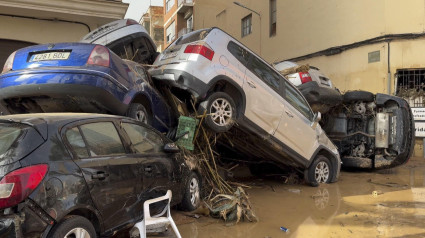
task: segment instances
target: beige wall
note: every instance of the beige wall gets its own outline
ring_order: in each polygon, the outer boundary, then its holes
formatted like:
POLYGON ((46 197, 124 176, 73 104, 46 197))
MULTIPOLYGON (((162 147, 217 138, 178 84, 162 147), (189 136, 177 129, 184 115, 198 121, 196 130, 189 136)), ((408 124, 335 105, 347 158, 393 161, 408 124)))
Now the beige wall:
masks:
POLYGON ((81 37, 88 33, 88 28, 83 25, 70 23, 44 21, 20 18, 15 18, 0 16, 0 24, 1 34, 0 38, 3 39, 25 41, 39 44, 61 42, 72 42, 79 41, 81 37))
MULTIPOLYGON (((195 29, 218 26, 232 35, 260 55, 270 63, 297 57, 335 47, 389 34, 414 33, 423 33, 425 28, 425 0, 398 1, 394 0, 353 0, 277 0, 277 34, 270 38, 269 31, 270 18, 269 11, 269 1, 240 0, 239 2, 261 14, 261 38, 260 34, 260 18, 253 12, 252 19, 253 23, 251 35, 241 38, 241 19, 252 12, 233 4, 233 1, 219 0, 214 1, 204 0, 197 0, 194 11, 194 23, 195 29)), ((318 67, 333 80, 334 84, 342 91, 360 89, 368 90, 374 92, 387 92, 388 48, 387 43, 380 43, 347 50, 332 56, 320 56, 301 61, 301 63, 309 63, 318 67), (368 53, 380 50, 380 62, 368 63, 368 53)), ((412 40, 400 40, 392 41, 390 45, 390 63, 392 92, 394 92, 394 76, 396 69, 425 67, 424 53, 425 43, 423 38, 412 40)))

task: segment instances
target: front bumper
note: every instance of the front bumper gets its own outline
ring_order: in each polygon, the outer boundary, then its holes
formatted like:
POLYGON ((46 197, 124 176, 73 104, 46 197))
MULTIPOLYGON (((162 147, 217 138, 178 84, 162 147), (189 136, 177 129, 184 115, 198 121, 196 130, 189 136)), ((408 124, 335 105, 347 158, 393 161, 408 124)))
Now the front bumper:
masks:
POLYGON ((406 100, 398 97, 384 94, 376 94, 376 102, 379 107, 383 107, 387 102, 393 101, 397 103, 398 109, 394 110, 394 115, 397 117, 395 131, 395 141, 390 148, 394 150, 398 153, 395 157, 391 157, 387 155, 380 157, 375 157, 374 168, 378 169, 391 168, 407 163, 413 153, 414 149, 415 131, 413 115, 410 107, 406 100))

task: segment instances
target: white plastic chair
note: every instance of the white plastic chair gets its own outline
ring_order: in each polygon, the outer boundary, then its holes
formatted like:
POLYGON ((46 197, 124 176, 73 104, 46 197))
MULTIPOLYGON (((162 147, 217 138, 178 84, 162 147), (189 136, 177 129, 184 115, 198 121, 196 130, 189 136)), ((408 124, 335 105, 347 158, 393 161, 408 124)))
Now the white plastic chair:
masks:
POLYGON ((171 190, 168 190, 164 196, 153 199, 148 200, 144 202, 144 219, 141 221, 135 224, 134 228, 135 226, 139 230, 140 238, 146 238, 147 233, 157 232, 161 232, 165 231, 167 226, 170 224, 175 234, 178 238, 182 238, 178 230, 176 225, 171 216, 170 209, 170 203, 172 196, 171 190), (150 210, 149 208, 150 204, 162 201, 169 200, 167 205, 162 212, 156 215, 152 216, 150 214, 150 210), (165 214, 166 212, 166 216, 162 216, 165 214))

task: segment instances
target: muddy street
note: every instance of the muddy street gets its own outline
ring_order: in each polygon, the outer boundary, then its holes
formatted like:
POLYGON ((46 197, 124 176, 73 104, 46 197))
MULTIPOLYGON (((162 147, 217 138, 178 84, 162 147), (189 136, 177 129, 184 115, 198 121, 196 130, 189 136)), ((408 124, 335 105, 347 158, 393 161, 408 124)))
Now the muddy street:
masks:
POLYGON ((322 185, 316 188, 303 185, 285 185, 277 179, 255 179, 251 189, 246 189, 250 196, 252 204, 260 221, 256 223, 243 222, 234 226, 226 226, 223 221, 205 217, 197 219, 186 216, 183 212, 175 211, 173 216, 183 237, 201 238, 206 237, 425 237, 425 173, 425 158, 412 158, 408 164, 395 169, 372 172, 357 172, 343 171, 338 183, 322 185), (280 230, 281 226, 289 229, 289 233, 280 230))

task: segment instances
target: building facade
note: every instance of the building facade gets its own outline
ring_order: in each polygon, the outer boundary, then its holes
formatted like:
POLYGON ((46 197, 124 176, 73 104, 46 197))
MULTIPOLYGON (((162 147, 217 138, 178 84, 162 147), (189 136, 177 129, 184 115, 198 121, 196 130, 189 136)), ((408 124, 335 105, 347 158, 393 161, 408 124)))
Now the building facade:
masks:
POLYGON ((195 6, 195 0, 164 0, 164 46, 165 48, 181 35, 191 32, 194 28, 194 19, 193 15, 195 6))
POLYGON ((122 19, 127 11, 128 5, 119 0, 57 0, 53 1, 49 0, 0 0, 0 65, 4 65, 7 58, 13 51, 26 46, 37 44, 61 42, 73 42, 78 41, 89 32, 104 24, 118 19, 122 19))
POLYGON ((145 14, 143 14, 142 19, 141 17, 140 23, 149 33, 149 34, 153 40, 157 47, 157 51, 161 53, 164 48, 164 8, 160 6, 150 6, 145 14))

